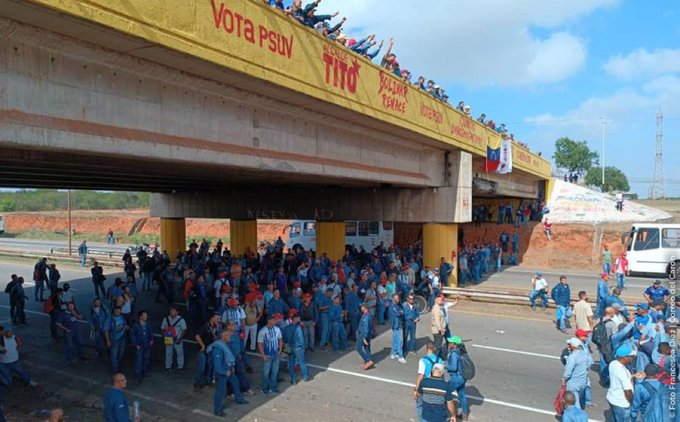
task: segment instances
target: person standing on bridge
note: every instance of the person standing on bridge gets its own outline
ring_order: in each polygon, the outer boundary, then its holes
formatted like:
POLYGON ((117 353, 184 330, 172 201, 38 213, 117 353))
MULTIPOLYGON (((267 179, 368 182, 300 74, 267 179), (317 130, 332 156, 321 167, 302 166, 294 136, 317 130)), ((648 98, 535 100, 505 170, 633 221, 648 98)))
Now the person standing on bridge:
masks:
POLYGON ((81 243, 78 248, 78 254, 80 258, 81 268, 85 268, 85 267, 87 260, 87 254, 88 250, 87 241, 85 238, 81 243))
POLYGON ((554 286, 551 292, 551 297, 557 306, 555 320, 558 328, 563 334, 567 334, 566 325, 566 321, 571 317, 570 290, 566 276, 561 275, 558 284, 554 286))

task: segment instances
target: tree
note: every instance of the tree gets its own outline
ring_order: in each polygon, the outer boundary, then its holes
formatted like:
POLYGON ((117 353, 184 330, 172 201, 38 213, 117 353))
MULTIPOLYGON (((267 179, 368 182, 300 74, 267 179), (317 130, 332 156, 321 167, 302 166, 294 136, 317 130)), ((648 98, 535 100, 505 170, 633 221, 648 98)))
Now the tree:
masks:
POLYGON ((601 167, 592 167, 588 172, 584 183, 589 186, 600 189, 602 192, 615 191, 619 191, 626 192, 630 190, 629 183, 626 176, 622 171, 615 167, 607 166, 605 169, 605 187, 602 186, 602 171, 601 167))
POLYGON ((566 137, 562 137, 555 142, 555 153, 553 157, 557 166, 567 170, 572 173, 575 173, 582 177, 593 165, 599 165, 599 157, 596 151, 591 151, 585 141, 578 142, 566 137))

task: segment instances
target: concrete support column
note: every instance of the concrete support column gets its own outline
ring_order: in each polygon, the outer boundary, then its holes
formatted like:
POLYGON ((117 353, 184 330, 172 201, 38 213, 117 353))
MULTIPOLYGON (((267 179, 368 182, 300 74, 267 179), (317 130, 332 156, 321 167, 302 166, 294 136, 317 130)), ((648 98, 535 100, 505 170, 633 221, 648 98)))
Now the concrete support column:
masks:
POLYGON ((230 219, 230 250, 233 256, 243 255, 247 249, 254 253, 257 251, 257 220, 242 220, 230 219))
POLYGON ((316 222, 316 247, 317 256, 321 256, 325 252, 330 259, 340 260, 343 257, 345 248, 345 222, 316 222))
POLYGON ((186 251, 186 226, 184 218, 161 218, 160 224, 161 234, 160 232, 161 249, 167 251, 172 262, 176 259, 177 251, 186 251))
POLYGON ((448 280, 448 287, 457 287, 457 262, 458 224, 436 224, 432 223, 423 225, 423 249, 424 259, 423 263, 431 268, 440 267, 440 258, 444 257, 445 261, 453 265, 455 269, 451 274, 448 280))

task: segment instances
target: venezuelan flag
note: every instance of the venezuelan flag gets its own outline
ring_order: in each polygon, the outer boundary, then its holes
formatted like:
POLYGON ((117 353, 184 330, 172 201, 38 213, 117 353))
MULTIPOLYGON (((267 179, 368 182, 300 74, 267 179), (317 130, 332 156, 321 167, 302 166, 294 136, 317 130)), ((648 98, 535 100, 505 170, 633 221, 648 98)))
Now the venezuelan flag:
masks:
POLYGON ((487 144, 487 154, 485 162, 485 172, 496 172, 500 163, 501 143, 501 138, 499 134, 488 135, 487 144))

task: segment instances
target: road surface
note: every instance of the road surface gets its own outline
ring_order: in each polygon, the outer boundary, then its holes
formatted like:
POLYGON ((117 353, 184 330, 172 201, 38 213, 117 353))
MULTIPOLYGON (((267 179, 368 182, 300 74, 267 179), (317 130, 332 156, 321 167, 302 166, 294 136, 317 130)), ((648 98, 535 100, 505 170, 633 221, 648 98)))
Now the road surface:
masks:
MULTIPOLYGON (((551 321, 552 315, 516 307, 463 302, 451 310, 452 331, 467 341, 469 351, 477 366, 477 375, 468 385, 466 390, 471 399, 471 421, 556 421, 550 407, 560 384, 562 365, 557 358, 568 337, 558 332, 551 321)), ((265 397, 260 394, 250 398, 250 404, 238 406, 227 400, 227 420, 262 421, 289 420, 320 421, 415 421, 414 402, 410 399, 417 368, 417 357, 423 355, 425 343, 430 336, 428 314, 418 326, 418 356, 409 355, 407 365, 388 358, 392 332, 382 329, 373 343, 373 352, 377 367, 369 372, 359 370, 360 360, 350 341, 348 352, 319 351, 307 354, 313 378, 310 382, 291 386, 286 371, 281 370, 281 395, 265 397)), ((15 328, 25 339, 25 367, 46 388, 68 397, 82 397, 83 405, 97 401, 105 391, 111 372, 105 358, 65 367, 62 344, 49 338, 48 317, 40 311, 41 305, 31 300, 28 304, 28 326, 15 328)), ((152 417, 144 420, 219 420, 212 416, 212 389, 200 394, 192 392, 192 371, 195 366, 195 345, 185 342, 187 370, 166 375, 162 362, 162 346, 159 341, 154 347, 152 358, 152 377, 138 386, 130 384, 127 391, 130 400, 140 400, 142 409, 152 417)), ((93 293, 88 270, 62 265, 62 282, 71 282, 80 311, 87 317, 93 293)), ((158 332, 161 319, 167 311, 169 305, 155 303, 155 288, 150 292, 140 292, 136 308, 149 310, 154 331, 158 332)), ((595 406, 589 409, 591 420, 604 421, 605 393, 598 385, 596 372, 591 372, 595 406)), ((4 288, 10 273, 31 275, 32 264, 1 262, 0 288, 4 288)), ((251 357, 256 374, 249 376, 255 390, 260 386, 259 358, 251 357)), ((8 304, 7 295, 0 295, 0 318, 7 326, 8 304)), ((132 355, 129 350, 123 369, 132 380, 132 355)), ((107 287, 116 275, 107 273, 107 287)), ((72 406, 66 411, 77 415, 78 410, 72 406)), ((27 293, 32 300, 34 290, 29 286, 27 293)), ((525 279, 524 274, 512 273, 518 279, 525 279)))

